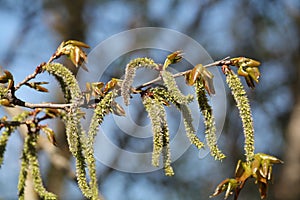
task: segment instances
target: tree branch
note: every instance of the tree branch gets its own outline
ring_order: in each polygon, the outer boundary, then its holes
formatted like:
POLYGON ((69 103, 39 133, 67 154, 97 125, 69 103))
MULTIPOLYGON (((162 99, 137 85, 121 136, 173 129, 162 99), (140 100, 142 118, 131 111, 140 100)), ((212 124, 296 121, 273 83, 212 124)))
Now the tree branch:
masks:
MULTIPOLYGON (((231 62, 231 61, 227 59, 231 58, 229 56, 222 59, 206 65, 203 66, 207 68, 214 66, 220 66, 226 64, 230 64, 231 62)), ((137 87, 136 86, 136 90, 138 90, 150 85, 157 82, 161 80, 161 77, 160 76, 156 78, 137 87)), ((186 71, 177 73, 173 75, 174 78, 178 77, 183 76, 190 72, 192 70, 188 70, 186 71)))
POLYGON ((26 124, 26 122, 12 121, 6 121, 0 120, 0 129, 1 127, 16 126, 20 126, 22 124, 26 124))
POLYGON ((47 103, 40 103, 36 104, 25 102, 24 105, 24 107, 35 109, 36 108, 46 108, 61 109, 66 109, 72 106, 74 104, 68 103, 70 104, 63 104, 47 103))
POLYGON ((24 80, 17 84, 19 85, 15 86, 15 91, 19 89, 21 86, 25 84, 29 81, 35 78, 38 74, 42 72, 42 68, 46 63, 44 62, 42 63, 38 66, 37 67, 34 72, 35 73, 31 73, 33 74, 27 76, 24 80))
MULTIPOLYGON (((45 103, 41 103, 35 104, 21 101, 14 101, 14 104, 17 105, 24 107, 35 109, 36 108, 45 108, 62 109, 66 110, 67 109, 74 105, 70 103, 66 104, 45 103)), ((25 84, 30 80, 36 77, 42 70, 42 66, 43 66, 47 63, 41 63, 36 69, 34 73, 28 76, 21 82, 15 87, 15 90, 19 89, 21 86, 25 84)), ((222 59, 209 64, 203 66, 208 68, 214 66, 220 66, 225 64, 227 65, 231 63, 231 61, 227 59, 231 58, 229 56, 222 59)), ((134 91, 137 91, 161 80, 160 76, 156 78, 139 86, 134 89, 134 91)), ((192 70, 188 70, 186 71, 180 72, 173 75, 174 78, 183 76, 190 72, 192 70)), ((81 104, 83 105, 79 105, 79 106, 83 106, 86 104, 81 104)))

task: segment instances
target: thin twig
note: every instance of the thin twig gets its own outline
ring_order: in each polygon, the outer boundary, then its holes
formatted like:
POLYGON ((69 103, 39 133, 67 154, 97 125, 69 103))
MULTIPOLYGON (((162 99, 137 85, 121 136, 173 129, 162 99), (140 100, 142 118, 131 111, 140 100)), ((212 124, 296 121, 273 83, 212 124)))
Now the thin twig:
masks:
MULTIPOLYGON (((73 106, 73 104, 64 104, 46 103, 42 103, 36 104, 25 102, 23 102, 19 103, 15 102, 15 105, 17 105, 25 107, 34 109, 37 108, 44 108, 63 109, 65 110, 73 106)), ((41 73, 42 66, 43 66, 47 63, 43 63, 37 67, 34 73, 28 76, 21 82, 15 87, 15 90, 19 89, 21 86, 25 84, 30 80, 36 77, 37 74, 41 73)), ((230 64, 231 61, 229 59, 228 61, 229 57, 227 57, 209 64, 203 66, 208 68, 214 66, 218 66, 226 64, 230 64)), ((161 80, 161 78, 160 76, 156 78, 139 86, 135 89, 137 91, 145 87, 157 82, 161 80)), ((186 71, 180 72, 173 75, 174 78, 178 77, 183 76, 191 71, 192 70, 188 70, 186 71)), ((78 105, 81 106, 85 106, 83 105, 78 105)))
MULTIPOLYGON (((228 57, 230 56, 226 57, 222 59, 206 65, 204 65, 204 67, 209 68, 209 67, 218 66, 225 64, 226 64, 228 59, 231 57, 228 57)), ((161 77, 160 76, 156 78, 137 87, 136 86, 136 90, 138 90, 150 85, 157 82, 161 80, 161 77)), ((192 70, 188 70, 186 71, 180 72, 173 75, 174 78, 178 77, 183 76, 191 71, 192 70)), ((232 62, 230 61, 228 61, 228 62, 232 62)))
POLYGON ((72 106, 74 104, 62 104, 46 103, 33 104, 31 103, 25 102, 24 105, 24 107, 35 109, 36 108, 46 108, 61 109, 66 109, 72 106))
POLYGON ((25 84, 29 81, 35 78, 38 74, 42 72, 42 67, 47 63, 42 63, 35 69, 34 73, 31 73, 33 74, 27 76, 24 80, 17 84, 19 85, 15 86, 15 91, 19 89, 21 86, 25 84))
POLYGON ((26 124, 26 122, 12 121, 6 121, 0 120, 0 128, 4 126, 6 127, 11 126, 20 126, 22 124, 26 124))

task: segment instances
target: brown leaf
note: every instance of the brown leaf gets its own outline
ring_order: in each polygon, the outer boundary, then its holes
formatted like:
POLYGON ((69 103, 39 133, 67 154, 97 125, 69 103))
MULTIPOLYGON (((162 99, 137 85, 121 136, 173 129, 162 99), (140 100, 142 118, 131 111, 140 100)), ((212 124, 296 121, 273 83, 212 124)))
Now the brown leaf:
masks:
POLYGON ((26 83, 25 85, 38 91, 43 92, 48 92, 48 89, 44 87, 40 86, 43 84, 48 84, 48 82, 28 82, 30 83, 26 83))
POLYGON ((261 63, 260 62, 253 59, 248 58, 244 57, 236 57, 238 58, 234 58, 230 59, 232 63, 232 65, 239 67, 256 67, 260 66, 261 63))
POLYGON ((13 103, 12 105, 11 102, 7 99, 0 99, 0 105, 3 106, 10 107, 14 107, 13 103))
POLYGON ((198 64, 187 74, 186 79, 188 85, 192 85, 195 83, 197 79, 201 78, 203 82, 205 88, 209 95, 214 94, 215 94, 215 91, 213 81, 214 75, 204 67, 203 66, 202 64, 198 64))
POLYGON ((91 84, 91 87, 93 96, 103 96, 103 92, 102 92, 104 85, 104 83, 102 82, 95 82, 91 84))
POLYGON ((112 101, 111 106, 113 115, 114 114, 120 116, 126 116, 126 113, 122 106, 117 103, 116 101, 112 101))
POLYGON ((86 44, 82 42, 74 40, 68 40, 70 41, 62 42, 60 45, 57 49, 54 57, 57 58, 61 56, 62 55, 66 55, 71 60, 73 64, 77 67, 81 66, 85 71, 88 71, 87 66, 86 68, 85 64, 87 61, 87 57, 86 53, 80 48, 88 48, 90 47, 86 44))
POLYGON ((13 82, 13 75, 8 71, 4 71, 4 75, 0 76, 0 83, 8 83, 9 80, 12 80, 13 82))
POLYGON ((75 46, 86 48, 90 48, 90 46, 82 42, 74 40, 69 40, 65 42, 66 45, 71 44, 75 46))
MULTIPOLYGON (((232 179, 226 178, 228 179, 223 180, 217 187, 215 190, 215 191, 210 197, 210 198, 214 197, 218 195, 224 191, 225 191, 225 198, 223 199, 227 199, 233 192, 233 190, 236 190, 238 188, 239 184, 239 183, 236 179, 232 179)), ((237 193, 236 195, 238 195, 237 193)))
POLYGON ((176 51, 168 55, 164 63, 163 68, 164 69, 166 69, 170 64, 174 64, 181 61, 183 57, 183 52, 181 50, 177 50, 179 51, 176 51))
POLYGON ((41 129, 47 136, 48 140, 55 146, 57 146, 56 140, 55 138, 55 134, 53 130, 47 126, 43 126, 41 129))
POLYGON ((258 68, 259 65, 260 67, 260 62, 257 61, 249 58, 241 57, 237 57, 239 58, 232 58, 231 60, 233 65, 237 67, 238 67, 238 72, 237 70, 238 75, 245 77, 246 82, 249 87, 253 89, 254 87, 255 89, 254 80, 257 84, 259 82, 260 72, 258 68))
POLYGON ((51 118, 55 118, 60 116, 61 115, 61 111, 60 113, 59 109, 50 108, 46 108, 45 110, 45 114, 51 118))
POLYGON ((78 67, 80 58, 80 52, 79 54, 80 49, 75 47, 73 47, 70 52, 69 57, 70 55, 70 59, 75 66, 78 67))
POLYGON ((113 89, 117 86, 119 86, 120 80, 121 79, 112 78, 105 86, 103 90, 103 93, 107 93, 108 92, 112 89, 113 89))

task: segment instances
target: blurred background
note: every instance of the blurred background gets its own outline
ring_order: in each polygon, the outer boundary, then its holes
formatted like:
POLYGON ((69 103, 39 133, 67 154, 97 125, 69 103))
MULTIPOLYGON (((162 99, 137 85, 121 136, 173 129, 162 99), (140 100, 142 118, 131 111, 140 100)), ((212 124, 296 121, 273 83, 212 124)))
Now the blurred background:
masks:
MULTIPOLYGON (((300 199, 300 82, 300 1, 296 0, 277 1, 215 0, 195 0, 181 1, 177 0, 155 1, 132 0, 128 1, 100 0, 80 0, 74 1, 62 0, 34 1, 0 0, 0 22, 1 26, 0 37, 0 62, 1 70, 6 69, 14 74, 16 82, 20 81, 29 74, 42 62, 47 61, 61 41, 71 39, 83 41, 93 47, 114 34, 130 29, 141 27, 162 27, 176 30, 189 36, 201 44, 215 60, 230 56, 245 56, 261 61, 261 79, 255 90, 247 90, 252 107, 255 128, 256 152, 262 152, 273 155, 283 160, 285 164, 274 166, 274 179, 269 188, 267 199, 290 200, 300 199)), ((221 180, 233 176, 236 163, 239 159, 243 159, 243 138, 240 120, 232 98, 227 96, 227 114, 224 128, 219 139, 220 147, 228 157, 221 163, 208 156, 200 160, 196 147, 191 147, 172 165, 175 170, 175 177, 165 177, 162 170, 139 174, 120 172, 97 162, 100 192, 108 200, 149 200, 178 199, 193 200, 208 199, 221 180)), ((78 188, 69 165, 73 162, 66 145, 63 126, 59 121, 51 122, 55 128, 59 149, 46 142, 41 142, 40 162, 46 187, 51 191, 59 195, 60 199, 84 199, 78 188)), ((7 148, 3 165, 0 171, 0 199, 17 199, 17 186, 22 145, 22 137, 17 133, 11 136, 7 148)), ((20 91, 19 97, 30 102, 51 101, 63 101, 56 85, 52 83, 50 95, 40 94, 29 95, 27 90, 20 91)), ((134 146, 136 138, 124 134, 120 136, 117 127, 112 135, 115 143, 124 148, 134 146)), ((239 196, 241 200, 259 199, 258 186, 249 181, 239 196)), ((120 67, 119 70, 114 70, 107 74, 106 81, 111 77, 121 77, 125 67, 120 67)), ((0 107, 1 116, 15 114, 17 110, 8 110, 0 107)), ((139 123, 138 119, 145 114, 137 112, 133 118, 139 123)), ((33 191, 27 199, 38 199, 33 191)), ((40 80, 49 79, 49 75, 39 76, 40 80)), ((151 149, 151 138, 144 143, 151 149)), ((114 64, 122 63, 129 60, 124 57, 125 61, 117 60, 114 64)), ((119 160, 118 155, 112 155, 114 160, 119 160)), ((214 199, 223 199, 222 195, 214 199)), ((66 65, 70 64, 63 60, 66 65)))

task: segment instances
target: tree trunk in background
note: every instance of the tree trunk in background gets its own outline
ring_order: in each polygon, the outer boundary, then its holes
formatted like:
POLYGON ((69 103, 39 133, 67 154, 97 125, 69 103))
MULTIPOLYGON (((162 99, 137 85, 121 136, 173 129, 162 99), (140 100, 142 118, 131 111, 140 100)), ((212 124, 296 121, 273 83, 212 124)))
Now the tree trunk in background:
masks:
MULTIPOLYGON (((281 174, 280 181, 277 186, 275 193, 276 197, 281 200, 300 200, 300 189, 299 191, 300 183, 300 175, 299 177, 300 169, 300 88, 300 59, 299 55, 300 49, 300 44, 298 44, 298 51, 294 51, 291 57, 295 74, 294 78, 295 82, 289 86, 294 95, 295 103, 292 109, 292 112, 290 116, 290 120, 288 124, 286 136, 286 145, 284 161, 283 169, 281 174)), ((299 13, 289 12, 294 21, 296 25, 298 36, 300 32, 300 17, 299 13)))
POLYGON ((300 178, 299 174, 300 170, 300 95, 299 91, 300 85, 300 63, 298 59, 298 77, 297 82, 294 86, 294 92, 296 97, 296 101, 292 111, 290 119, 287 130, 286 139, 286 147, 284 160, 283 171, 282 171, 279 184, 277 185, 276 194, 277 198, 281 200, 296 200, 300 199, 300 192, 299 188, 300 184, 300 178))
POLYGON ((285 155, 284 164, 284 168, 282 174, 280 178, 280 183, 278 186, 277 193, 278 199, 287 200, 296 200, 300 199, 300 192, 299 188, 300 184, 300 176, 298 175, 300 171, 300 114, 300 94, 298 100, 293 110, 288 128, 287 135, 287 145, 285 155))
MULTIPOLYGON (((67 0, 56 0, 52 1, 44 1, 44 9, 45 13, 49 18, 46 19, 49 25, 51 30, 55 30, 59 39, 58 40, 58 44, 62 41, 71 39, 75 40, 84 41, 85 39, 86 26, 83 17, 83 13, 85 4, 84 0, 71 1, 67 0)), ((63 168, 56 167, 52 162, 48 169, 47 173, 46 184, 48 189, 56 194, 61 197, 63 193, 65 184, 64 180, 68 174, 66 172, 63 168)), ((66 140, 65 129, 64 124, 60 121, 58 121, 56 126, 57 128, 56 134, 56 138, 58 142, 58 147, 62 150, 62 154, 66 159, 70 159, 71 155, 68 149, 68 145, 66 140)), ((66 66, 74 73, 72 74, 77 74, 77 70, 73 67, 68 67, 71 63, 64 59, 63 64, 66 66)), ((55 97, 58 99, 55 101, 64 101, 62 97, 55 97)))

